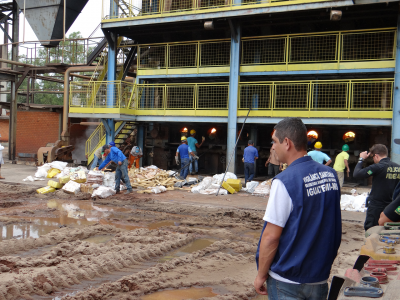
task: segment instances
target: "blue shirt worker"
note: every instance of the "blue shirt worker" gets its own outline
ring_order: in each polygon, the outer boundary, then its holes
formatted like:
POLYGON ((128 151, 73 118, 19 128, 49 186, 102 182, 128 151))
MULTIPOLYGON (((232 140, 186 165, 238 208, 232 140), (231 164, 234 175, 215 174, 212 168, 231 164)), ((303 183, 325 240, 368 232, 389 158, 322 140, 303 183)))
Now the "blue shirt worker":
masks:
POLYGON ((103 169, 111 161, 117 164, 117 167, 115 173, 115 189, 117 193, 120 193, 120 182, 122 177, 127 188, 127 192, 124 194, 128 194, 132 192, 132 188, 130 182, 128 174, 128 160, 121 150, 120 150, 114 146, 111 147, 107 145, 104 152, 107 156, 103 163, 99 166, 99 170, 103 169))
POLYGON ((180 176, 185 180, 189 172, 190 156, 192 156, 197 160, 198 158, 193 152, 187 143, 187 138, 183 135, 181 138, 181 144, 177 149, 175 158, 176 160, 177 165, 179 165, 179 156, 180 154, 181 162, 181 167, 180 176))
MULTIPOLYGON (((187 138, 187 141, 188 145, 195 155, 197 156, 197 148, 200 148, 204 142, 205 141, 205 137, 203 135, 202 140, 202 141, 199 145, 197 139, 195 138, 196 132, 193 128, 191 131, 190 129, 190 134, 191 136, 187 138)), ((190 174, 198 174, 198 160, 193 159, 193 156, 190 156, 190 160, 189 171, 190 174), (193 172, 193 164, 194 166, 195 172, 193 172)))
POLYGON ((328 166, 332 163, 332 161, 329 156, 321 151, 322 145, 322 143, 320 142, 316 142, 314 146, 315 150, 308 152, 308 155, 315 161, 321 164, 325 164, 323 163, 326 162, 325 165, 328 166))
POLYGON ((285 118, 276 125, 272 138, 274 142, 273 147, 278 157, 279 161, 288 164, 286 171, 276 175, 273 180, 269 199, 264 217, 264 227, 261 234, 256 256, 258 271, 254 284, 257 293, 264 295, 268 294, 270 300, 284 299, 289 300, 306 300, 326 299, 328 294, 328 279, 341 242, 342 227, 341 222, 340 197, 340 188, 337 175, 333 169, 313 161, 311 157, 307 155, 307 130, 300 118, 285 118))
POLYGON ((245 147, 242 161, 244 162, 245 183, 250 182, 254 178, 255 164, 255 160, 258 159, 258 150, 253 146, 254 144, 252 140, 248 140, 248 147, 245 147))

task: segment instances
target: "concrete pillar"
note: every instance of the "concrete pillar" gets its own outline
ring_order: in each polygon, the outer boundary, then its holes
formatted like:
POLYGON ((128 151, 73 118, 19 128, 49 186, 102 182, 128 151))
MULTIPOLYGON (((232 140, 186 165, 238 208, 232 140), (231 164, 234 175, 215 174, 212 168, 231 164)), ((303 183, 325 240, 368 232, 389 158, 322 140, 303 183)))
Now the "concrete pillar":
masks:
MULTIPOLYGON (((138 127, 137 136, 137 146, 139 146, 142 150, 144 155, 144 129, 145 129, 144 125, 140 124, 138 127)), ((144 166, 143 165, 143 158, 141 158, 140 161, 140 167, 144 166)))
POLYGON ((391 160, 396 163, 400 164, 400 145, 394 143, 394 139, 400 139, 400 33, 400 15, 399 13, 397 23, 397 31, 396 52, 395 73, 394 82, 393 105, 392 131, 391 150, 391 160))
MULTIPOLYGON (((16 158, 16 137, 17 115, 17 98, 16 81, 11 82, 11 99, 10 108, 9 131, 9 160, 14 162, 16 158)), ((19 37, 19 8, 16 2, 14 0, 13 5, 13 14, 12 37, 13 41, 12 50, 12 60, 17 62, 18 52, 18 47, 19 37)), ((11 69, 16 70, 17 66, 13 65, 11 69)))
POLYGON ((232 24, 231 35, 230 63, 229 91, 228 121, 227 140, 227 161, 231 160, 228 170, 230 172, 235 173, 236 159, 236 151, 235 147, 237 136, 237 118, 238 96, 239 73, 240 63, 240 52, 241 34, 241 30, 240 25, 232 24))

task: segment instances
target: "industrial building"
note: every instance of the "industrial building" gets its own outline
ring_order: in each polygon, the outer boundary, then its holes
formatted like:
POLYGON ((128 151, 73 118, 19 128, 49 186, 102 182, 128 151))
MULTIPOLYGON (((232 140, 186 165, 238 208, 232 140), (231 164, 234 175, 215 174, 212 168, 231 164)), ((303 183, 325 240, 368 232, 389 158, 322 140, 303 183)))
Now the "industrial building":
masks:
MULTIPOLYGON (((92 120, 102 121, 85 143, 89 163, 98 147, 113 140, 120 144, 133 132, 139 146, 146 150, 141 164, 154 164, 164 169, 175 167, 173 157, 181 136, 192 129, 196 129, 198 141, 204 135, 207 141, 198 152, 203 155, 199 161, 200 172, 216 173, 224 170, 231 155, 235 152, 229 171, 243 173, 241 156, 248 139, 253 139, 260 152, 257 168, 258 175, 266 175, 264 164, 268 157, 273 126, 283 118, 293 116, 300 117, 310 130, 315 132, 323 145, 322 150, 334 158, 345 141, 350 145, 351 163, 355 163, 358 152, 366 150, 375 143, 383 143, 390 148, 392 161, 400 163, 400 146, 393 143, 393 138, 400 138, 400 95, 398 90, 400 61, 396 60, 399 49, 397 32, 400 25, 398 1, 356 0, 327 1, 321 0, 270 1, 234 0, 189 1, 185 0, 102 0, 103 12, 101 28, 106 38, 96 43, 88 54, 86 67, 56 66, 61 74, 79 73, 82 78, 65 75, 62 140, 69 145, 68 119, 76 123, 92 120), (235 144, 242 125, 247 120, 236 148, 235 144), (88 79, 81 75, 85 71, 94 73, 88 79)), ((55 32, 42 39, 53 40, 55 32)), ((66 1, 66 6, 75 5, 75 1, 66 1)), ((55 1, 62 8, 64 1, 55 1)), ((18 0, 20 8, 26 2, 18 0)), ((56 46, 52 41, 45 47, 56 46)))

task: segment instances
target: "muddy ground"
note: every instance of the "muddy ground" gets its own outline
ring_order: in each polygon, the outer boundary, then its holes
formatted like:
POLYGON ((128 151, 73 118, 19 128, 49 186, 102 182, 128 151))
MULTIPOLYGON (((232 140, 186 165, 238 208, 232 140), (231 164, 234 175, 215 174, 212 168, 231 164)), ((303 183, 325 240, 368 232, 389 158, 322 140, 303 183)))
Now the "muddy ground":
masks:
MULTIPOLYGON (((47 195, 37 195, 34 188, 27 186, 0 184, 0 223, 2 230, 0 241, 0 299, 139 299, 146 300, 169 299, 268 299, 264 296, 257 296, 252 285, 256 272, 254 257, 262 224, 263 210, 243 209, 213 205, 199 205, 195 203, 178 203, 170 199, 204 197, 181 191, 176 191, 155 196, 139 194, 117 195, 106 199, 86 200, 88 195, 82 194, 75 197, 59 192, 47 195)), ((332 269, 332 274, 344 275, 345 270, 353 266, 364 240, 362 223, 344 221, 342 243, 339 254, 332 269)), ((238 194, 225 198, 226 202, 244 201, 247 195, 238 194)), ((258 198, 260 205, 266 205, 268 198, 258 198)))

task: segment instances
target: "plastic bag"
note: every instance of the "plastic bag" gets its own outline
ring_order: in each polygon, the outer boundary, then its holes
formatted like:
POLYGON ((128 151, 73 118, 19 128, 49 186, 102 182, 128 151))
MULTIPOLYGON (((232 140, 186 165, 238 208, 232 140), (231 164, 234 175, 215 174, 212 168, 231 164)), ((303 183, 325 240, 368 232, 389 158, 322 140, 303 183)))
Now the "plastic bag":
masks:
POLYGON ((31 181, 32 182, 36 180, 31 176, 26 177, 28 178, 23 179, 23 181, 31 181))
POLYGON ((111 196, 117 193, 115 192, 117 191, 109 187, 101 186, 95 190, 94 191, 92 195, 92 197, 96 197, 97 196, 101 198, 106 198, 111 196))
POLYGON ((61 171, 66 167, 68 163, 66 162, 56 161, 54 161, 50 163, 51 168, 59 169, 61 171))
POLYGON ((83 170, 79 170, 81 171, 78 171, 74 173, 70 176, 70 180, 74 181, 78 183, 85 183, 86 181, 86 174, 83 170))
POLYGON ((45 164, 42 166, 38 167, 36 173, 35 172, 35 177, 40 178, 46 178, 48 172, 51 168, 50 164, 45 164))
POLYGON ((163 186, 157 186, 155 187, 149 187, 148 190, 149 188, 152 192, 153 193, 157 194, 160 193, 165 192, 168 190, 163 186))
POLYGON ((255 189, 259 184, 260 183, 256 181, 246 182, 246 187, 241 189, 243 190, 242 191, 248 192, 249 193, 253 193, 255 189))
POLYGON ((64 184, 68 183, 70 180, 70 176, 64 176, 59 178, 59 183, 64 184))
POLYGON ((69 181, 68 183, 63 186, 62 190, 63 190, 67 193, 74 194, 78 193, 80 190, 80 184, 76 182, 72 181, 69 181))
POLYGON ((53 168, 49 170, 46 177, 48 178, 52 178, 57 175, 57 174, 61 172, 59 169, 58 169, 53 168))
MULTIPOLYGON (((216 195, 218 191, 218 189, 204 189, 206 190, 202 190, 198 193, 202 194, 211 195, 213 194, 216 195)), ((227 195, 228 193, 229 192, 225 189, 221 188, 219 191, 219 195, 227 195)))

